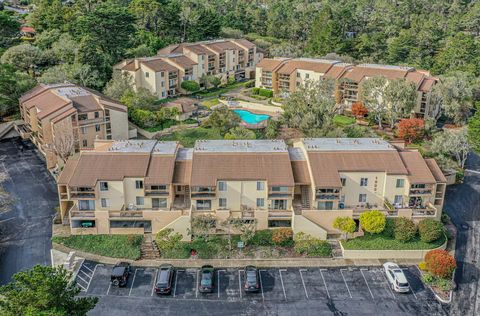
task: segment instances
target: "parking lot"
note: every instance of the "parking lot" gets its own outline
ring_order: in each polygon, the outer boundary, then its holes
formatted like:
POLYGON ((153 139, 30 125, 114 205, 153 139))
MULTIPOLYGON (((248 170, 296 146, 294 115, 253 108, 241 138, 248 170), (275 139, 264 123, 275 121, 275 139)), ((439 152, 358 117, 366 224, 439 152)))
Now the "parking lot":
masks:
POLYGON ((412 289, 409 294, 399 294, 391 290, 381 267, 315 268, 273 268, 259 269, 261 287, 259 293, 247 293, 243 292, 244 276, 244 269, 216 269, 214 275, 215 288, 213 293, 202 294, 198 291, 199 269, 195 268, 177 269, 174 278, 172 293, 167 296, 157 296, 154 292, 154 286, 157 269, 149 267, 133 267, 126 287, 120 288, 110 286, 110 273, 113 266, 86 262, 80 270, 77 276, 77 284, 81 290, 83 295, 141 298, 149 297, 160 300, 198 300, 225 301, 290 302, 320 300, 342 300, 383 302, 387 300, 403 303, 417 303, 435 300, 433 295, 429 289, 425 287, 419 278, 419 272, 416 267, 405 267, 404 271, 412 289))

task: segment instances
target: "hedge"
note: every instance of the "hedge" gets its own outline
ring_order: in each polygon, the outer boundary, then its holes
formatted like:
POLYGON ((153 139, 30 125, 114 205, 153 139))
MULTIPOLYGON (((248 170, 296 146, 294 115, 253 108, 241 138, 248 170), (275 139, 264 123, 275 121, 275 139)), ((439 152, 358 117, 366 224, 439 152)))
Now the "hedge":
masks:
POLYGON ((394 233, 395 239, 401 242, 408 242, 414 238, 415 238, 417 232, 417 228, 414 222, 411 220, 407 218, 403 217, 399 217, 395 219, 395 224, 394 233))
POLYGON ((439 239, 442 235, 444 231, 443 225, 440 222, 433 219, 424 219, 419 222, 418 227, 420 237, 422 241, 427 242, 432 242, 439 239))

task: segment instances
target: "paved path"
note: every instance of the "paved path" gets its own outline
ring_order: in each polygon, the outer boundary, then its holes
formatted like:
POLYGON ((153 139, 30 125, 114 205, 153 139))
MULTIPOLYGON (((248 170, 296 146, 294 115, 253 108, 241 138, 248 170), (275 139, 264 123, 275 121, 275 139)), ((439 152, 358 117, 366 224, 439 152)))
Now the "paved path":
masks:
POLYGON ((54 214, 54 209, 58 204, 58 197, 54 181, 31 142, 23 141, 19 138, 0 141, 0 171, 6 172, 8 178, 3 184, 4 188, 14 197, 14 204, 12 210, 0 214, 0 284, 8 283, 12 275, 21 270, 27 269, 36 264, 50 265, 50 255, 52 228, 52 218, 54 214))
POLYGON ((458 264, 457 272, 455 278, 459 288, 454 292, 453 299, 451 306, 451 315, 480 315, 480 266, 479 262, 480 256, 480 173, 480 157, 472 154, 467 162, 468 169, 475 172, 466 171, 464 183, 447 187, 445 210, 451 218, 458 230, 456 248, 456 257, 458 264), (462 227, 465 223, 467 226, 462 227))

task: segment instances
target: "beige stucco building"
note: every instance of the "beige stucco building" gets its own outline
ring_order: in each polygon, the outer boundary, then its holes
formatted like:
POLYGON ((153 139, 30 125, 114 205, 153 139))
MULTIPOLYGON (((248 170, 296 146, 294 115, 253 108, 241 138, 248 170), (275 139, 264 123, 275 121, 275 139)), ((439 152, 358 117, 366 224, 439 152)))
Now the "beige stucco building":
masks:
POLYGON ((93 90, 71 84, 45 85, 41 84, 20 97, 20 111, 24 124, 18 127, 20 134, 25 138, 29 138, 46 158, 47 168, 51 169, 63 165, 63 159, 72 153, 81 149, 93 148, 95 139, 128 139, 128 122, 127 107, 93 90))
POLYGON ((434 159, 424 159, 418 151, 404 148, 399 144, 391 144, 380 139, 328 139, 303 139, 289 148, 282 140, 226 141, 197 141, 193 149, 183 148, 176 142, 134 140, 126 141, 96 141, 94 150, 82 151, 79 156, 68 161, 58 181, 61 214, 64 222, 69 224, 73 234, 132 234, 155 233, 168 227, 180 232, 187 241, 192 217, 209 214, 215 220, 217 233, 224 233, 221 223, 231 218, 239 218, 255 224, 257 229, 292 227, 295 233, 305 232, 323 239, 340 234, 333 226, 335 217, 347 216, 357 219, 362 212, 373 209, 381 210, 388 216, 403 216, 417 220, 424 218, 439 219, 442 211, 446 180, 434 159))
POLYGON ((294 91, 307 80, 317 81, 323 78, 331 78, 336 82, 334 96, 337 104, 344 106, 346 110, 350 110, 353 103, 361 101, 360 92, 363 83, 370 78, 380 76, 391 80, 398 79, 404 79, 414 84, 417 92, 417 100, 413 112, 416 117, 423 118, 438 117, 440 113, 440 106, 431 102, 431 91, 438 79, 430 75, 428 71, 407 67, 371 64, 354 65, 331 60, 304 58, 291 59, 285 58, 266 58, 257 64, 256 71, 256 86, 272 90, 277 94, 285 96, 294 91))
POLYGON ((212 75, 220 77, 224 83, 231 78, 237 80, 254 78, 256 64, 263 58, 263 54, 257 50, 257 46, 245 39, 227 39, 221 40, 176 44, 168 46, 158 51, 157 56, 125 60, 114 66, 114 69, 130 74, 135 88, 145 88, 149 90, 161 99, 187 93, 181 86, 183 81, 194 80, 200 84, 202 76, 212 75))

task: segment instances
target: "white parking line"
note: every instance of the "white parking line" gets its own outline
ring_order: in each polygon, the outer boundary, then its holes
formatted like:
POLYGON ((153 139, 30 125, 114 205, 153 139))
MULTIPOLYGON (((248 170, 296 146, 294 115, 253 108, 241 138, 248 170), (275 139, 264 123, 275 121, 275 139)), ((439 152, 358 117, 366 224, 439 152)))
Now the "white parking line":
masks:
POLYGON ((152 285, 151 296, 153 296, 156 282, 158 273, 158 269, 156 269, 155 272, 155 276, 154 281, 152 285))
POLYGON ((198 298, 198 289, 199 285, 198 284, 199 274, 200 270, 197 270, 196 277, 196 283, 195 281, 196 287, 196 298, 198 298))
POLYGON ((224 272, 227 270, 217 270, 217 295, 219 299, 220 297, 220 272, 224 272))
POLYGON ((342 271, 347 271, 347 269, 340 269, 340 272, 344 281, 345 284, 350 297, 351 299, 352 297, 352 296, 349 288, 347 284, 346 279, 345 279, 342 271))
MULTIPOLYGON (((414 296, 417 301, 418 299, 415 292, 412 287, 411 288, 410 282, 408 282, 410 290, 414 296)), ((402 270, 410 270, 407 268, 402 268, 402 270)))
POLYGON ((382 274, 386 282, 387 286, 387 287, 392 295, 392 296, 395 300, 396 298, 393 292, 389 282, 385 274, 383 272, 382 274))
POLYGON ((77 274, 77 278, 78 278, 83 281, 87 284, 88 284, 88 282, 77 274))
POLYGON ((367 281, 363 272, 363 270, 368 271, 368 269, 360 269, 360 271, 363 277, 369 291, 371 295, 372 299, 374 299, 374 296, 367 281))
MULTIPOLYGON (((91 278, 91 276, 82 270, 81 269, 78 271, 82 273, 89 278, 91 278)), ((78 277, 78 274, 77 275, 78 277)))
POLYGON ((173 297, 176 297, 176 290, 177 286, 178 274, 179 272, 183 272, 186 270, 177 270, 175 274, 175 279, 174 290, 173 297))
POLYGON ((261 273, 263 271, 265 272, 266 270, 259 270, 260 280, 260 284, 262 297, 262 301, 266 300, 264 298, 264 296, 263 287, 261 273))
POLYGON ((95 274, 97 268, 99 264, 97 264, 94 269, 92 275, 90 279, 90 282, 88 284, 85 292, 88 292, 89 287, 92 280, 95 274))
POLYGON ((108 287, 106 295, 108 296, 111 286, 111 282, 110 282, 108 287))
POLYGON ((131 286, 129 292, 128 296, 132 295, 131 294, 131 290, 132 291, 136 276, 136 274, 137 270, 142 270, 144 269, 135 269, 135 270, 131 286))
POLYGON ((327 293, 328 298, 330 299, 330 296, 327 285, 325 281, 325 279, 323 275, 322 270, 325 271, 327 271, 327 269, 319 269, 324 285, 327 293))
POLYGON ((283 281, 282 273, 281 273, 282 271, 286 272, 288 270, 284 269, 279 269, 279 272, 282 288, 285 300, 287 300, 286 294, 283 281))
POLYGON ((81 285, 77 282, 77 283, 75 284, 81 288, 81 291, 86 292, 86 289, 81 285))
POLYGON ((308 271, 305 269, 299 269, 299 271, 301 278, 305 293, 307 299, 309 299, 308 293, 305 285, 304 279, 302 274, 302 270, 304 272, 308 271))
POLYGON ((242 293, 241 278, 241 271, 243 270, 238 270, 239 286, 239 291, 240 299, 242 299, 242 293))
POLYGON ((87 266, 85 265, 82 266, 88 270, 93 273, 94 271, 87 266))

